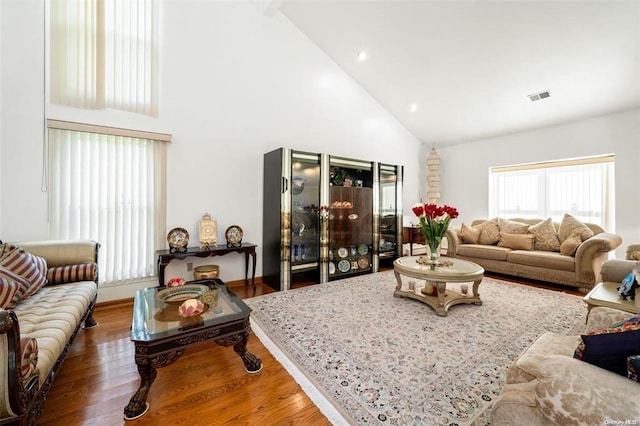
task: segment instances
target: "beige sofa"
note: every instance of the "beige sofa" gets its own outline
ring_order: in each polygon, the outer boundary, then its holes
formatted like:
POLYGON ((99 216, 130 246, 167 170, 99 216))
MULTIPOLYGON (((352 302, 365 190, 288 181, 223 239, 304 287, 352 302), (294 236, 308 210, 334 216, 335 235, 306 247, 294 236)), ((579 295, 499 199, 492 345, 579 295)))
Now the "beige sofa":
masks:
POLYGON ((98 282, 97 260, 99 244, 92 241, 42 241, 11 243, 27 252, 45 259, 47 264, 47 284, 25 300, 21 300, 11 309, 0 309, 0 381, 0 423, 34 424, 43 411, 46 394, 76 335, 81 327, 88 328, 97 325, 92 316, 97 296, 98 282))
MULTIPOLYGON (((574 359, 573 355, 581 340, 580 336, 568 336, 547 332, 540 336, 514 361, 507 371, 506 385, 492 407, 491 426, 528 424, 543 425, 561 425, 576 424, 593 425, 616 424, 640 424, 640 383, 580 360, 574 359)), ((604 329, 632 317, 633 313, 602 306, 590 310, 585 332, 604 329)), ((631 272, 635 262, 628 260, 607 260, 602 266, 603 281, 615 281, 631 272)), ((628 258, 632 249, 639 246, 631 246, 627 251, 628 258)))
MULTIPOLYGON (((536 425, 567 425, 571 424, 594 425, 617 424, 640 424, 640 384, 625 377, 572 357, 580 341, 580 336, 566 336, 548 332, 539 337, 508 369, 506 384, 491 410, 491 426, 536 425)), ((590 313, 587 325, 587 331, 602 329, 629 318, 634 314, 605 307, 595 307, 590 313)))
MULTIPOLYGON (((587 293, 600 279, 600 272, 601 264, 608 258, 609 252, 615 250, 622 242, 621 236, 606 232, 598 225, 586 223, 585 225, 593 232, 593 236, 580 243, 575 251, 575 255, 564 255, 557 251, 530 249, 515 249, 494 244, 476 244, 466 243, 461 237, 462 227, 452 228, 447 231, 447 256, 468 260, 478 264, 487 271, 530 279, 578 287, 581 292, 587 293)), ((546 220, 540 219, 529 219, 516 218, 512 219, 499 219, 526 224, 528 226, 537 225, 546 220)), ((470 227, 475 227, 486 222, 486 220, 474 220, 470 227)), ((559 223, 553 222, 556 232, 561 228, 559 223)))

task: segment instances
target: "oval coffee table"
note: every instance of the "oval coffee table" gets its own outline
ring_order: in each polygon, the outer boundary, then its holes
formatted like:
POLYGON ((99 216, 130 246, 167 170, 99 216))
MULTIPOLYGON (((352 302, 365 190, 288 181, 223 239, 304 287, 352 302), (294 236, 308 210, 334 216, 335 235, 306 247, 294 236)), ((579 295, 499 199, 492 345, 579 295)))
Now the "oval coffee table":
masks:
POLYGON ((399 257, 394 262, 394 271, 397 283, 393 296, 411 298, 425 303, 433 308, 438 316, 447 316, 448 309, 453 305, 467 303, 483 305, 477 289, 484 276, 484 269, 475 263, 455 258, 442 258, 442 265, 427 265, 417 262, 422 256, 399 257), (437 287, 437 296, 427 295, 417 291, 402 290, 402 280, 401 275, 421 280, 433 284, 437 287), (457 291, 445 288, 447 283, 465 283, 473 281, 472 294, 464 295, 457 291))

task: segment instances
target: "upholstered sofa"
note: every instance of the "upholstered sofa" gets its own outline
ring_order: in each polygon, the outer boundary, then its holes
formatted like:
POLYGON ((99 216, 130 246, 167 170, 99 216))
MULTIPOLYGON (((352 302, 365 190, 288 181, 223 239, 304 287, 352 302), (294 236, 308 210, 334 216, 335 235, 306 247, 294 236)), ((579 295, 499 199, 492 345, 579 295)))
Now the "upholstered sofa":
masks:
MULTIPOLYGON (((567 336, 546 332, 530 345, 508 369, 505 386, 491 409, 491 426, 536 425, 575 425, 640 424, 640 383, 629 378, 579 359, 574 358, 574 353, 581 342, 581 336, 567 336)), ((597 307, 591 310, 586 327, 587 331, 594 331, 608 328, 615 324, 628 319, 634 314, 606 307, 597 307)))
POLYGON ((0 309, 0 374, 1 378, 0 399, 0 423, 23 424, 34 424, 43 411, 45 397, 80 327, 89 328, 97 325, 92 316, 97 296, 98 280, 97 260, 99 244, 92 241, 41 241, 0 244, 0 270, 1 298, 4 309, 0 309), (24 282, 41 282, 42 272, 46 277, 43 286, 36 286, 33 293, 25 298, 24 282), (35 258, 35 266, 28 264, 35 258), (21 288, 15 293, 15 287, 21 288))
POLYGON ((583 224, 566 214, 561 223, 551 221, 551 219, 527 219, 517 218, 511 219, 495 218, 491 220, 474 220, 471 224, 449 229, 447 233, 447 256, 469 260, 482 266, 486 271, 577 287, 585 294, 601 279, 600 272, 601 265, 608 257, 610 252, 618 247, 623 242, 620 236, 606 232, 598 225, 587 223, 583 224))

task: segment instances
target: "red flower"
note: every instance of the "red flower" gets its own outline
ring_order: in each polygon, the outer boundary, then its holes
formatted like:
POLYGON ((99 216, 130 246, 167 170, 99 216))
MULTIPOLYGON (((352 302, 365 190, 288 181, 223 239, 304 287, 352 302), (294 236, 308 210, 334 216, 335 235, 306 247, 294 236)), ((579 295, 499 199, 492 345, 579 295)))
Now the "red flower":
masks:
POLYGON ((435 204, 428 204, 418 203, 413 206, 412 210, 416 216, 420 219, 420 224, 421 232, 425 238, 425 242, 430 248, 432 253, 436 251, 449 226, 451 219, 457 218, 460 215, 457 209, 448 205, 438 206, 435 204))

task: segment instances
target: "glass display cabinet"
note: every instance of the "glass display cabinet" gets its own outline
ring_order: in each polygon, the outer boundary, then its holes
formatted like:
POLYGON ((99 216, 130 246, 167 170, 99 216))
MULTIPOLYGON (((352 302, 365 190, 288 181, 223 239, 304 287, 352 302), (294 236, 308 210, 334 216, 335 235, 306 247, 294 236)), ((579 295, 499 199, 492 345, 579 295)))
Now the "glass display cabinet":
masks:
POLYGON ((320 282, 320 221, 319 217, 320 197, 320 155, 293 151, 284 147, 264 155, 263 239, 263 282, 277 290, 289 289, 296 280, 308 282, 320 282))
POLYGON ((329 180, 330 184, 329 199, 329 219, 328 272, 329 280, 337 279, 353 275, 373 272, 373 166, 371 162, 367 162, 331 157, 330 162, 329 180))
POLYGON ((377 251, 379 260, 382 261, 388 259, 392 261, 402 255, 402 243, 401 239, 402 221, 402 191, 403 167, 399 166, 383 164, 378 164, 379 194, 378 227, 377 231, 378 241, 378 247, 377 251))
POLYGON ((262 265, 263 271, 262 282, 277 290, 287 290, 297 286, 323 282, 378 271, 379 259, 395 258, 401 250, 401 222, 402 166, 393 166, 320 154, 301 152, 285 148, 280 148, 264 155, 263 224, 262 265))

